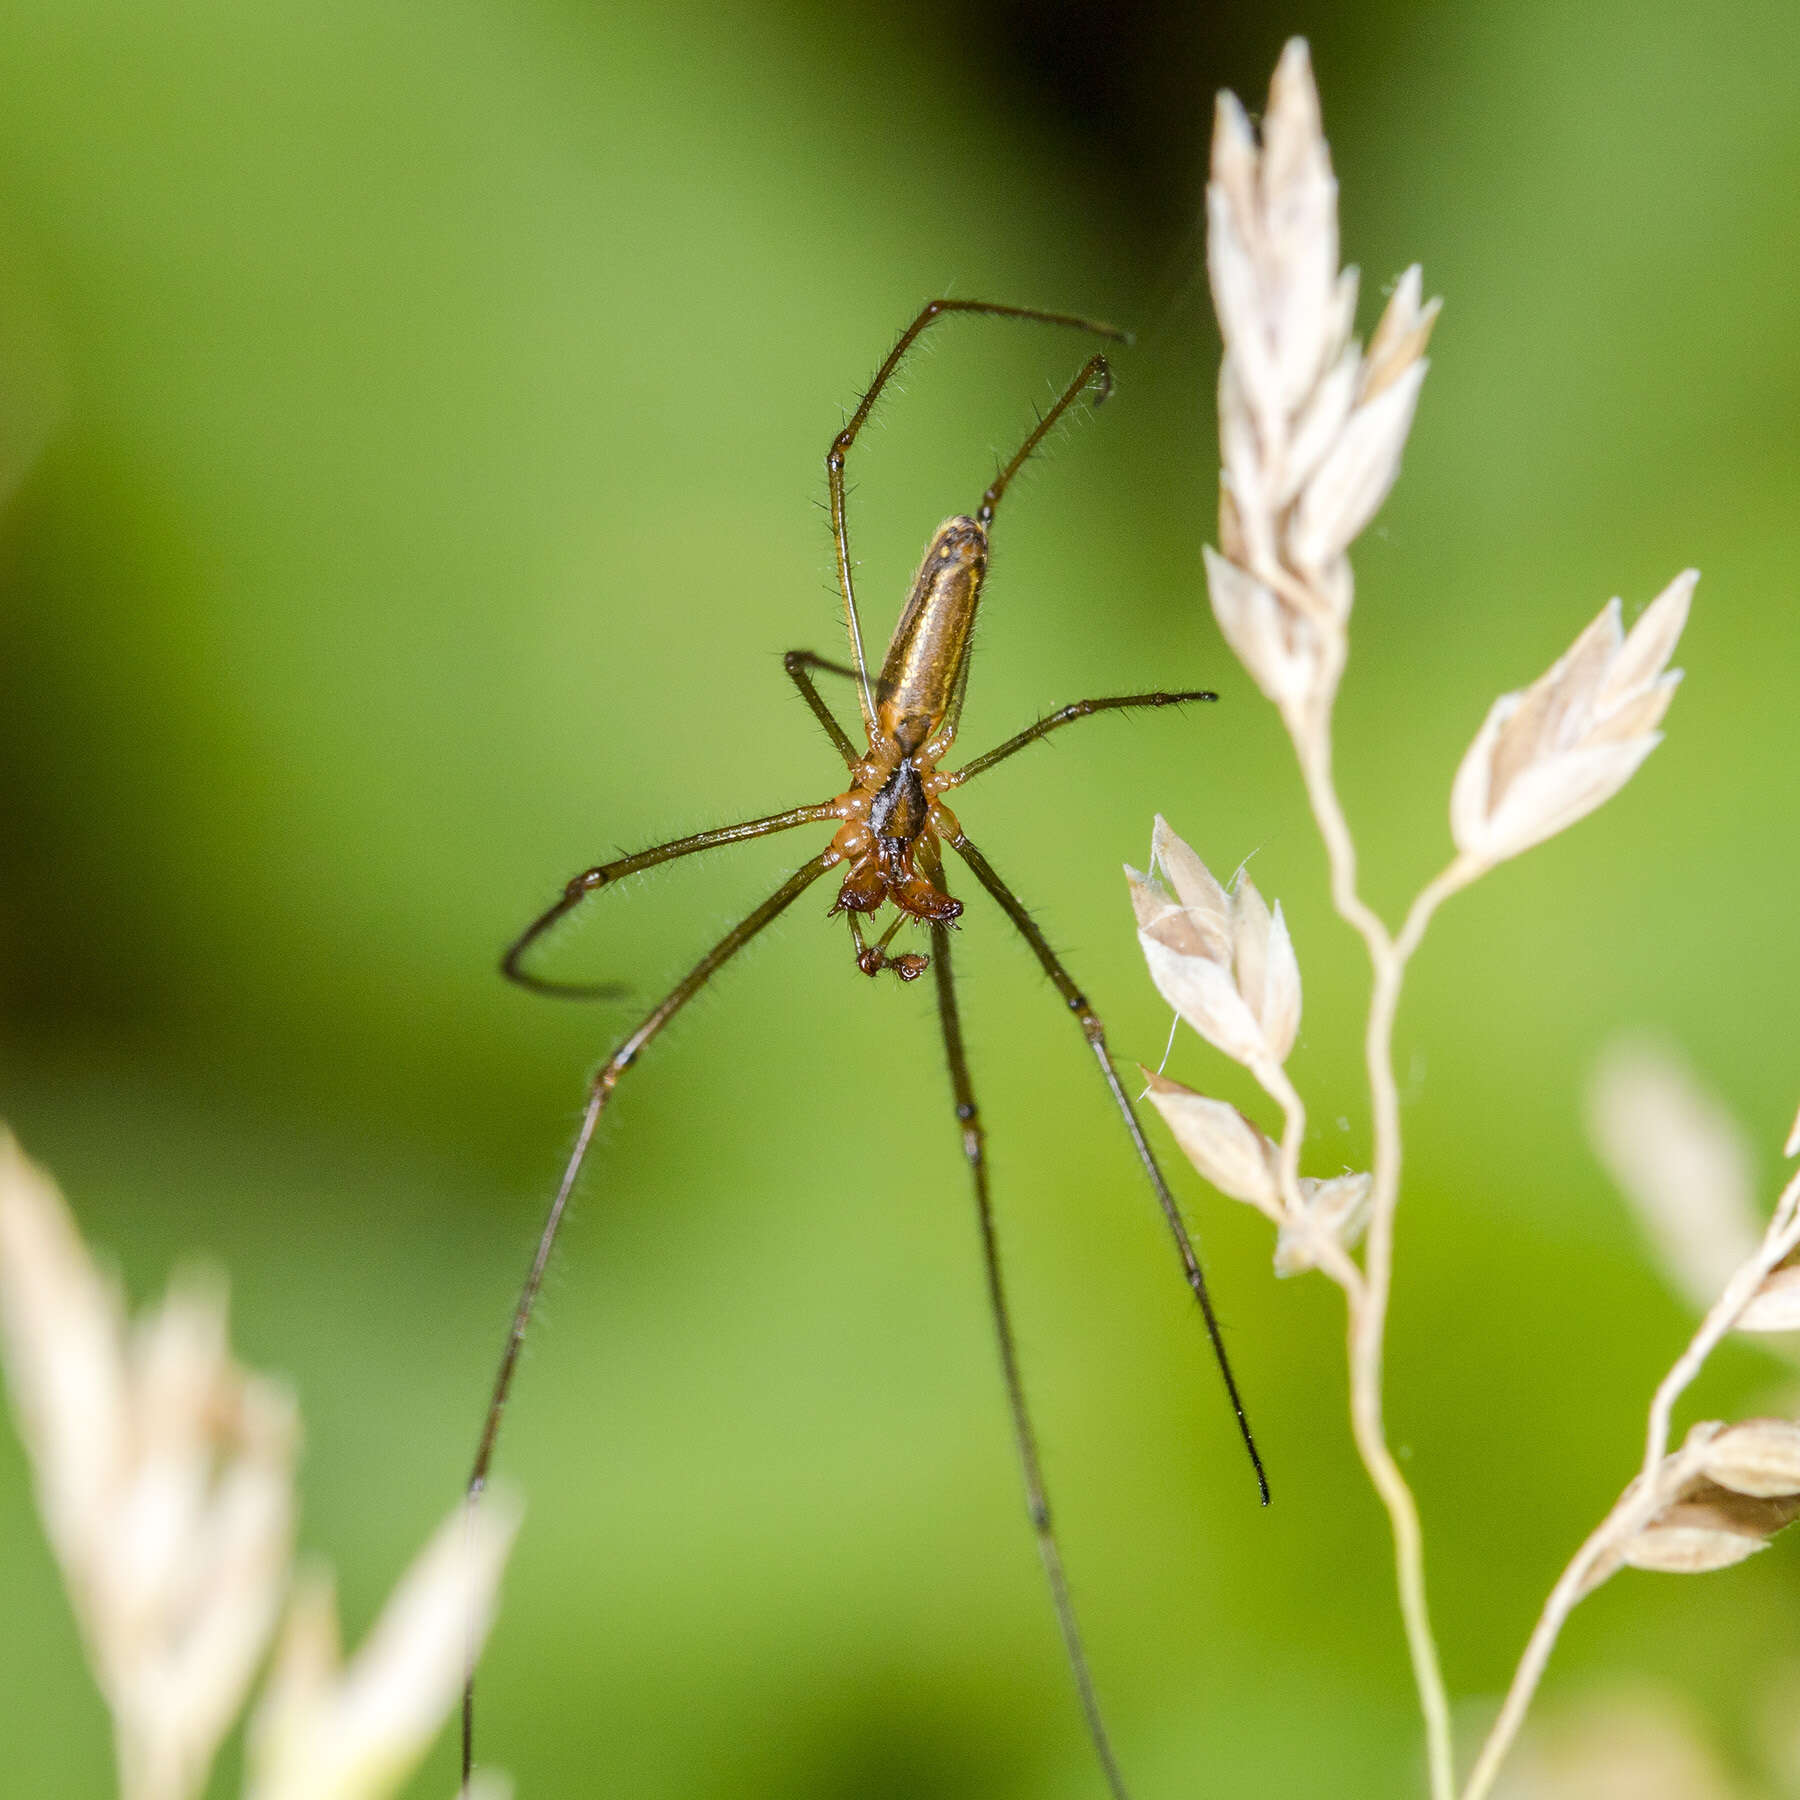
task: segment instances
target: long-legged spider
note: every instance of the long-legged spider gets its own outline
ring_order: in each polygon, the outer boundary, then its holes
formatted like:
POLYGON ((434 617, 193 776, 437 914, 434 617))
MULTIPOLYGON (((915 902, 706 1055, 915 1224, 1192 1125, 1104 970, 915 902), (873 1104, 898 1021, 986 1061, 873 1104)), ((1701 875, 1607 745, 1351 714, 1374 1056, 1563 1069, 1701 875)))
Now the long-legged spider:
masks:
MULTIPOLYGON (((619 990, 547 981, 522 967, 525 951, 587 896, 654 865, 709 849, 810 824, 833 824, 831 841, 722 938, 616 1047, 593 1078, 575 1141, 514 1311, 467 1490, 472 1503, 483 1491, 523 1340, 562 1218, 603 1109, 619 1081, 653 1039, 719 969, 829 870, 845 870, 831 912, 847 916, 857 967, 871 978, 887 971, 908 983, 933 968, 942 1035, 965 1157, 970 1165, 986 1284, 1028 1508, 1086 1725, 1108 1785, 1118 1800, 1126 1793, 1101 1713, 1070 1596, 1025 1396, 999 1260, 979 1116, 964 1049, 951 957, 951 932, 964 906, 946 890, 941 846, 954 850, 1024 938, 1084 1034, 1162 1212, 1196 1301, 1265 1504, 1267 1485, 1193 1243, 1108 1053, 1102 1022, 1027 911, 964 831, 943 796, 1063 726, 1099 712, 1213 700, 1207 692, 1152 692, 1074 701, 953 772, 940 767, 955 737, 967 685, 971 633, 987 564, 990 525, 1011 480, 1066 411, 1091 389, 1097 406, 1112 390, 1105 354, 1091 356, 986 491, 974 515, 952 517, 932 535, 875 684, 870 683, 854 590, 845 512, 844 462, 881 393, 915 340, 933 323, 956 312, 1033 321, 1123 341, 1124 332, 1080 317, 986 302, 942 299, 929 303, 903 332, 826 455, 830 518, 852 663, 847 667, 800 649, 786 654, 786 671, 847 766, 850 784, 829 800, 677 839, 586 870, 508 948, 501 964, 505 976, 540 993, 589 999, 619 990), (859 751, 818 690, 813 671, 845 675, 856 683, 866 748, 859 751), (933 954, 888 951, 901 925, 911 921, 929 929, 933 954), (872 942, 863 924, 891 902, 894 919, 872 942)), ((463 1706, 463 1773, 466 1787, 472 1759, 472 1686, 463 1706)))

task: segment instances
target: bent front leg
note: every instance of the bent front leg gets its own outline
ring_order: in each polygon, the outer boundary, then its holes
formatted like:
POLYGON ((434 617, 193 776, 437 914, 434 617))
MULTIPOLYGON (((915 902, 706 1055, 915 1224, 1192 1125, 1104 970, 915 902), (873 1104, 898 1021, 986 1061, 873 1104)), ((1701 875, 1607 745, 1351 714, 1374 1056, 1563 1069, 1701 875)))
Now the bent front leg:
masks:
POLYGON ((506 978, 535 992, 563 998, 587 999, 619 996, 624 990, 614 984, 580 984, 556 982, 532 974, 521 967, 521 959, 530 946, 591 894, 643 870, 693 853, 791 829, 809 823, 835 821, 838 815, 829 801, 690 835, 591 868, 568 880, 561 898, 534 920, 506 950, 500 968, 506 978))

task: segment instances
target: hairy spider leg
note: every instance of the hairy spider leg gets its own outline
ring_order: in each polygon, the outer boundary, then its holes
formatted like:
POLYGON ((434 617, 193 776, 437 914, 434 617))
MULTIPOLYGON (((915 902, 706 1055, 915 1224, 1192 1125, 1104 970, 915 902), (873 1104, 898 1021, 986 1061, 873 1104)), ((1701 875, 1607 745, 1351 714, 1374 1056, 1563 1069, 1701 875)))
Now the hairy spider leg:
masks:
POLYGON ((516 938, 503 955, 499 969, 506 978, 534 992, 553 997, 584 1000, 621 997, 624 990, 616 984, 577 984, 552 981, 525 971, 521 960, 526 950, 589 895, 642 870, 701 851, 776 833, 807 824, 837 819, 831 802, 793 808, 770 816, 692 834, 587 869, 567 882, 563 894, 516 938))
POLYGON ((1034 453, 1044 438, 1078 397, 1091 386, 1095 389, 1093 405, 1096 409, 1110 397, 1114 387, 1112 372, 1104 354, 1095 354, 1080 370, 1048 413, 1044 414, 1011 460, 999 473, 987 489, 975 516, 984 527, 991 524, 995 511, 1011 481, 1034 453))
POLYGON ((806 650, 789 650, 783 659, 786 672, 850 769, 854 770, 860 759, 858 751, 833 714, 810 675, 809 670, 816 669, 857 679, 857 670, 831 661, 806 650))

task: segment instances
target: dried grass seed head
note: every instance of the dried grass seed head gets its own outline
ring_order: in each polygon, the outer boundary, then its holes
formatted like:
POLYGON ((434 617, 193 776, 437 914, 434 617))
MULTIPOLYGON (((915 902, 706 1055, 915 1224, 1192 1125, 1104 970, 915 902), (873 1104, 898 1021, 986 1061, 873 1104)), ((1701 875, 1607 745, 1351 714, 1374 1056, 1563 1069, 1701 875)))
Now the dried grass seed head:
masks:
POLYGON ((1250 419, 1266 444, 1286 440, 1294 417, 1315 393, 1347 342, 1354 303, 1354 279, 1343 281, 1338 268, 1337 192, 1306 44, 1295 38, 1286 45, 1272 79, 1260 142, 1240 102, 1228 92, 1218 95, 1208 191, 1208 270, 1221 327, 1250 419))
MULTIPOLYGON (((1342 631, 1327 631, 1243 567, 1229 552, 1223 556, 1208 546, 1203 551, 1210 603, 1222 637, 1265 695, 1295 731, 1308 730, 1322 699, 1331 693, 1337 680, 1335 646, 1342 631)), ((1347 564, 1340 586, 1347 600, 1349 589, 1347 564)), ((1231 534, 1222 527, 1221 536, 1229 543, 1231 534)))
POLYGON ((32 1466, 44 1526, 64 1577, 95 1675, 113 1715, 125 1783, 132 1791, 178 1797, 201 1789, 219 1743, 238 1711, 277 1614, 291 1553, 298 1423, 286 1391, 234 1364, 228 1351, 223 1283, 193 1276, 175 1283, 163 1305, 128 1331, 121 1295, 96 1269, 55 1186, 6 1136, 0 1138, 0 1335, 9 1387, 32 1466))
POLYGON ((1620 601, 1613 598, 1567 652, 1531 687, 1496 699, 1454 778, 1450 808, 1452 835, 1460 852, 1489 866, 1543 841, 1597 808, 1621 788, 1660 741, 1658 727, 1682 675, 1666 668, 1686 621, 1698 572, 1690 569, 1675 578, 1626 634, 1621 627, 1620 601))
POLYGON ((1148 1069, 1142 1069, 1149 1095, 1190 1164, 1223 1195, 1254 1205, 1278 1226, 1273 1270, 1281 1278, 1316 1268, 1321 1234, 1349 1252, 1367 1227, 1373 1179, 1365 1172, 1324 1179, 1299 1177, 1298 1194, 1307 1217, 1297 1220, 1281 1194, 1281 1148, 1233 1104, 1203 1094, 1148 1069))
POLYGON ((1353 340, 1358 274, 1338 267, 1337 193, 1306 44, 1295 38, 1285 48, 1271 85, 1260 145, 1241 104, 1228 92, 1218 98, 1208 196, 1208 271, 1225 346, 1218 391, 1221 449, 1220 556, 1207 556, 1210 597, 1223 635, 1297 735, 1320 725, 1340 671, 1354 588, 1345 552, 1383 502, 1396 476, 1426 367, 1424 352, 1440 303, 1424 303, 1418 268, 1402 275, 1365 354, 1353 340))

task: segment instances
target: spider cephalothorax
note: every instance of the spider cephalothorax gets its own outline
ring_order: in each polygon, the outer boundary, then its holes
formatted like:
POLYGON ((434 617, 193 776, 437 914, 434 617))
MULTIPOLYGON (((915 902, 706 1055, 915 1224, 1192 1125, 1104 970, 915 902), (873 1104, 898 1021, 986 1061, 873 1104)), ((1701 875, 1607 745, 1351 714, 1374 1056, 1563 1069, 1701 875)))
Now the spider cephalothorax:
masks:
POLYGON ((900 759, 883 780, 879 763, 870 772, 881 784, 873 793, 862 785, 842 797, 848 814, 832 843, 851 864, 832 910, 871 915, 889 900, 912 919, 929 924, 946 924, 960 916, 963 907, 915 866, 915 857, 935 865, 938 840, 953 835, 956 828, 936 796, 945 777, 908 756, 900 759))

